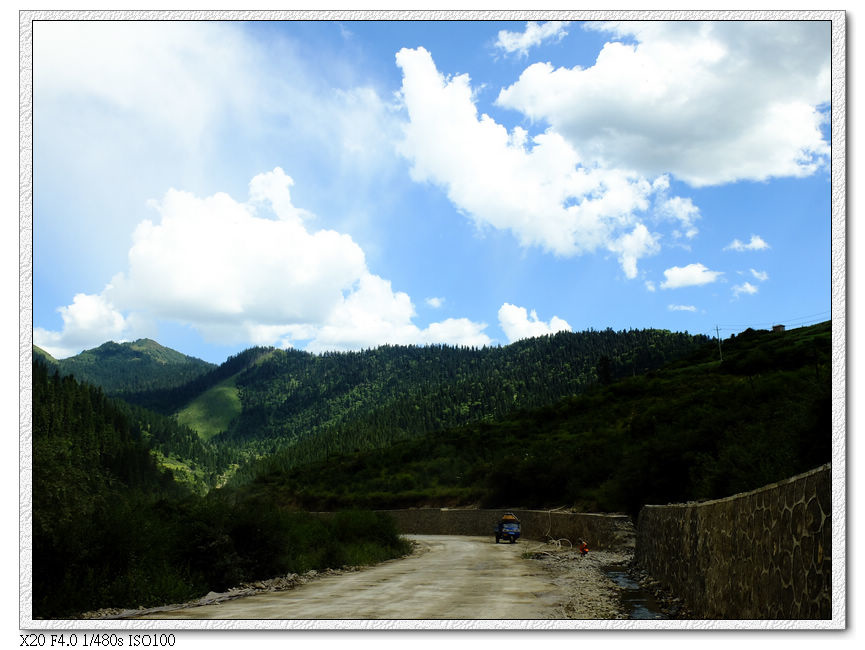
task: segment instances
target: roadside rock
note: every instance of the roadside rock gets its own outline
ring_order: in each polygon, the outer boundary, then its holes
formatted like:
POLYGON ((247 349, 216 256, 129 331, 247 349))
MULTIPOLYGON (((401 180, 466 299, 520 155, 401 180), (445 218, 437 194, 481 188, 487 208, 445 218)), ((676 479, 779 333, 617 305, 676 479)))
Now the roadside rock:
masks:
POLYGON ((632 558, 632 553, 608 551, 590 551, 585 557, 572 548, 564 548, 558 543, 532 546, 524 553, 524 557, 536 560, 554 576, 553 580, 566 594, 565 600, 558 606, 558 617, 570 619, 627 619, 628 616, 621 605, 618 588, 603 571, 603 567, 614 564, 627 564, 632 558))

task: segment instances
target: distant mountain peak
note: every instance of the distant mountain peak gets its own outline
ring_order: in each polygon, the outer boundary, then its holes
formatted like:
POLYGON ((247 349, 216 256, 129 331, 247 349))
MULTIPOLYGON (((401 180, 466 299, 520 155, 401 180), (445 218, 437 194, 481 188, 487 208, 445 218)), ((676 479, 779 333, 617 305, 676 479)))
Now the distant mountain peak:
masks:
MULTIPOLYGON (((215 365, 164 346, 152 339, 142 338, 135 341, 119 343, 114 341, 108 341, 94 348, 83 351, 77 355, 56 362, 63 374, 71 374, 80 380, 98 385, 110 393, 146 390, 178 386, 212 369, 215 365)), ((43 351, 46 361, 53 359, 43 351)))

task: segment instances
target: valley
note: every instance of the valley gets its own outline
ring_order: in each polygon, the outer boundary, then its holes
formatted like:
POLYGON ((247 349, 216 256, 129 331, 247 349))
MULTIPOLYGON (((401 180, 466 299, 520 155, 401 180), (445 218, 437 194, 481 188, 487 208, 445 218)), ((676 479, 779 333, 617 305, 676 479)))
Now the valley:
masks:
POLYGON ((197 364, 150 343, 107 344, 85 354, 90 381, 76 375, 77 361, 57 362, 34 350, 34 602, 36 615, 54 617, 104 607, 152 606, 187 600, 237 583, 296 572, 379 562, 406 552, 392 524, 366 510, 415 507, 560 508, 588 512, 623 512, 635 518, 643 504, 710 499, 759 487, 827 462, 831 454, 831 323, 778 332, 748 330, 723 341, 723 361, 718 359, 718 341, 658 330, 563 333, 521 341, 501 348, 398 347, 322 355, 254 347, 217 366, 197 364), (304 511, 346 511, 340 526, 304 518, 304 511))

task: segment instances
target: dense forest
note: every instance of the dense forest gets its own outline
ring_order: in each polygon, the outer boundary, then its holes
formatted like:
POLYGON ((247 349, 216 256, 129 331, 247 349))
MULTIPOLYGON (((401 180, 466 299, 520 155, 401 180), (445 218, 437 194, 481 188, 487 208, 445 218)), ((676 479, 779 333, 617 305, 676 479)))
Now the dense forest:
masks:
POLYGON ((110 398, 101 387, 81 383, 88 388, 77 391, 83 396, 86 392, 89 397, 72 401, 64 391, 76 394, 71 386, 79 386, 79 382, 53 365, 45 365, 37 355, 35 363, 38 364, 40 378, 53 371, 52 380, 42 394, 51 399, 61 399, 62 411, 55 413, 49 409, 54 403, 43 404, 34 400, 34 428, 38 422, 46 430, 57 432, 69 431, 74 436, 80 427, 88 427, 93 417, 101 417, 98 412, 94 415, 87 415, 94 409, 109 408, 121 418, 124 432, 139 444, 150 450, 163 468, 170 468, 174 481, 183 483, 195 491, 203 492, 220 483, 223 475, 243 456, 238 451, 227 446, 218 446, 203 440, 195 431, 178 423, 175 418, 150 411, 116 398, 110 398), (48 417, 49 412, 51 420, 43 422, 40 418, 48 417))
POLYGON ((237 482, 252 479, 261 469, 261 462, 278 452, 281 466, 310 462, 348 451, 375 448, 475 421, 494 421, 516 409, 546 405, 618 377, 638 375, 689 352, 706 343, 706 337, 660 330, 567 332, 523 340, 504 347, 460 348, 449 346, 384 346, 366 351, 314 354, 293 350, 253 347, 214 367, 145 339, 130 343, 108 343, 59 362, 38 350, 33 351, 64 373, 100 386, 110 395, 119 396, 127 402, 170 417, 198 433, 203 446, 193 454, 189 450, 193 440, 162 436, 155 448, 163 455, 164 465, 185 476, 202 491, 221 484, 230 476, 237 482), (182 459, 193 460, 194 468, 182 459))
POLYGON ((517 411, 495 422, 477 422, 375 450, 332 455, 325 460, 300 466, 284 465, 277 454, 247 489, 252 493, 276 493, 279 499, 302 508, 445 506, 481 504, 490 507, 570 507, 590 511, 623 511, 635 516, 642 504, 676 502, 721 497, 774 482, 831 460, 831 329, 829 323, 782 333, 747 331, 724 342, 722 362, 716 342, 704 346, 686 358, 641 376, 629 376, 542 408, 517 411))
POLYGON ((210 369, 187 382, 179 385, 140 391, 128 390, 123 395, 124 400, 167 415, 174 415, 185 405, 209 389, 223 381, 246 370, 263 359, 273 354, 274 348, 254 347, 230 357, 223 363, 210 369))
MULTIPOLYGON (((471 422, 494 422, 513 410, 546 405, 619 377, 637 375, 705 345, 706 337, 659 330, 609 330, 563 333, 523 340, 504 347, 480 348, 457 348, 449 346, 385 346, 372 350, 315 355, 293 350, 276 350, 237 376, 236 385, 242 409, 224 434, 212 440, 253 450, 258 457, 269 457, 278 452, 278 462, 285 466, 309 462, 347 451, 375 448, 471 422)), ((235 480, 247 480, 259 472, 259 465, 240 468, 235 480)))
POLYGON ((99 346, 108 368, 93 370, 103 387, 91 385, 35 349, 33 368, 33 617, 60 617, 99 607, 153 605, 184 600, 247 581, 293 572, 377 561, 406 552, 390 521, 363 509, 418 506, 569 507, 580 510, 637 513, 641 505, 712 498, 758 487, 827 462, 831 455, 831 323, 778 333, 748 330, 723 342, 721 361, 717 341, 659 330, 586 332, 539 337, 500 348, 405 347, 389 346, 363 352, 316 354, 253 347, 218 366, 199 366, 188 379, 185 357, 151 342, 135 342, 187 378, 179 383, 161 369, 148 380, 128 378, 151 364, 128 344, 99 346), (230 407, 221 415, 226 430, 210 437, 177 421, 218 404, 203 397, 227 396, 230 407), (303 513, 307 510, 350 510, 332 521, 303 513))
POLYGON ((196 495, 157 464, 151 447, 156 431, 166 419, 108 398, 100 388, 81 383, 36 359, 33 364, 33 520, 33 618, 60 618, 103 607, 134 607, 180 602, 249 581, 310 570, 370 563, 404 554, 408 549, 386 517, 366 512, 343 513, 328 521, 285 509, 268 496, 247 496, 217 489, 204 497, 196 495))
POLYGON ((188 383, 213 368, 212 364, 165 347, 150 339, 140 339, 133 342, 121 343, 107 342, 98 347, 65 359, 57 360, 44 351, 34 346, 34 356, 49 365, 55 366, 62 375, 73 375, 77 380, 101 387, 108 395, 124 395, 161 389, 172 389, 188 383))

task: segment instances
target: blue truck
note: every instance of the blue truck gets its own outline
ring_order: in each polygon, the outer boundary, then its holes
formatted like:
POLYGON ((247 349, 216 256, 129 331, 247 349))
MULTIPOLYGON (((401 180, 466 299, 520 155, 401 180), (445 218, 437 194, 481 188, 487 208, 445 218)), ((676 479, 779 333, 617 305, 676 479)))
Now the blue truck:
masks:
POLYGON ((495 536, 496 544, 502 540, 506 540, 513 544, 520 537, 521 531, 520 520, 512 513, 508 512, 502 516, 496 527, 495 536))

